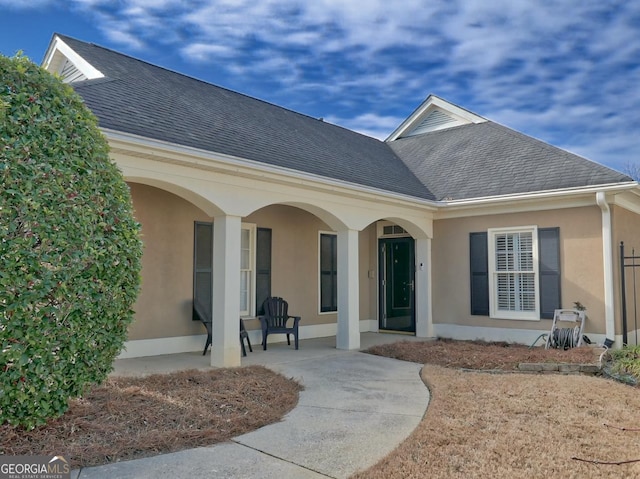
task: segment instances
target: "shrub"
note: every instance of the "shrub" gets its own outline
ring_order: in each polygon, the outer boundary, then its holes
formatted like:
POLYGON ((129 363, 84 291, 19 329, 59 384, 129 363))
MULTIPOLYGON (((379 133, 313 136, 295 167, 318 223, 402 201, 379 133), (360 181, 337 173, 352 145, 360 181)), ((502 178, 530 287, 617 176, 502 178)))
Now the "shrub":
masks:
POLYGON ((64 413, 69 398, 81 395, 88 385, 102 382, 112 369, 112 362, 122 348, 133 313, 131 309, 139 288, 141 248, 138 225, 133 218, 130 194, 121 174, 108 155, 108 145, 98 128, 96 119, 71 88, 22 56, 10 58, 0 56, 0 422, 32 428, 64 413))
POLYGON ((616 374, 622 376, 626 376, 626 382, 630 382, 636 384, 640 381, 640 345, 634 346, 626 346, 621 349, 610 351, 612 362, 611 370, 616 374))

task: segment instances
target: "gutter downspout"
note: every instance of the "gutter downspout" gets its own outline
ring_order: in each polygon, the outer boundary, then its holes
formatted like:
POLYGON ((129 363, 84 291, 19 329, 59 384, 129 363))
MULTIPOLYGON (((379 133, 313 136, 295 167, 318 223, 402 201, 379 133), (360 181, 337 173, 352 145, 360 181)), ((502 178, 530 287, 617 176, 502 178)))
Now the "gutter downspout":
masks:
POLYGON ((615 330, 614 293, 613 254, 612 232, 611 211, 606 199, 606 193, 601 191, 596 193, 596 202, 602 212, 602 229, 603 251, 604 285, 605 315, 605 324, 606 338, 616 341, 615 330))

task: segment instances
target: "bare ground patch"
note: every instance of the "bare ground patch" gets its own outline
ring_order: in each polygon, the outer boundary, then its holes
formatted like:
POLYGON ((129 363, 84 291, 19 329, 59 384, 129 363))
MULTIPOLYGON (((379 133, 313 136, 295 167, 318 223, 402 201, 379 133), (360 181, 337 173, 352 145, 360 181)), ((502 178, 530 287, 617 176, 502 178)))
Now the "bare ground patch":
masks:
POLYGON ((42 427, 29 431, 7 425, 0 425, 0 454, 19 455, 64 454, 74 468, 83 467, 139 458, 222 442, 265 425, 278 421, 297 404, 300 385, 259 365, 250 367, 204 371, 188 371, 137 378, 110 377, 104 385, 94 388, 82 398, 72 400, 68 411, 61 417, 42 427))
POLYGON ((583 362, 582 351, 530 351, 526 348, 465 342, 438 341, 425 348, 428 343, 403 342, 376 348, 377 353, 388 352, 394 357, 426 363, 421 375, 433 395, 425 417, 410 437, 393 452, 372 468, 353 477, 358 478, 517 478, 640 478, 640 463, 617 465, 601 465, 573 460, 574 457, 595 461, 612 462, 640 459, 640 430, 623 431, 617 428, 638 428, 637 414, 640 409, 640 390, 602 378, 572 375, 492 374, 441 367, 436 363, 457 368, 512 369, 518 362, 542 362, 559 353, 561 362, 583 362))

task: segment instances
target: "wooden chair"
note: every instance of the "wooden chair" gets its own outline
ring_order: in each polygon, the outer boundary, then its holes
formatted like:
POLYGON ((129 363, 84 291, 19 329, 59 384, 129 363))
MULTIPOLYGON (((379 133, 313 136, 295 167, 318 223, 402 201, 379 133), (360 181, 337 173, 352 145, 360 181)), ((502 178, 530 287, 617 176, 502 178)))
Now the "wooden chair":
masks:
MULTIPOLYGON (((207 331, 207 337, 203 354, 205 355, 210 345, 212 345, 212 322, 211 315, 207 314, 207 310, 200 301, 194 300, 193 308, 195 314, 205 327, 207 331)), ((250 352, 253 352, 249 338, 242 319, 240 317, 240 342, 243 356, 247 356, 244 342, 245 338, 250 352)))
POLYGON ((288 304, 283 298, 277 297, 268 297, 263 304, 264 310, 264 315, 259 316, 262 330, 262 340, 263 350, 267 350, 267 338, 269 334, 287 334, 287 344, 290 345, 290 335, 293 334, 294 338, 295 349, 298 350, 298 324, 300 320, 300 316, 290 316, 288 313, 288 304), (293 320, 292 324, 288 327, 289 320, 293 320))

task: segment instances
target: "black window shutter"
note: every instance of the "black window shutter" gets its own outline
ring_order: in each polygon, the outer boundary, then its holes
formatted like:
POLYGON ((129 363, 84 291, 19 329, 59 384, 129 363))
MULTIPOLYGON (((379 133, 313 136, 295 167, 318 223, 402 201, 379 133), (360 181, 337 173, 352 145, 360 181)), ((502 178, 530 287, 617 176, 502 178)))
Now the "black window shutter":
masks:
POLYGON ((264 314, 263 304, 266 298, 271 297, 271 260, 272 238, 272 230, 268 228, 257 228, 256 249, 256 314, 260 315, 264 314))
POLYGON ((539 254, 539 279, 540 301, 540 314, 542 319, 553 319, 554 310, 560 308, 561 298, 560 250, 559 233, 559 227, 552 228, 538 228, 539 254))
POLYGON ((470 233, 470 272, 471 282, 470 286, 471 290, 471 315, 489 316, 489 294, 488 257, 487 232, 478 232, 476 233, 470 233))
POLYGON ((321 234, 320 243, 320 308, 321 312, 328 312, 337 311, 337 236, 333 234, 321 234))
MULTIPOLYGON (((193 295, 194 303, 196 300, 200 303, 210 312, 212 308, 212 277, 213 243, 213 223, 201 222, 196 221, 194 224, 194 262, 193 295)), ((199 319, 194 312, 193 319, 197 320, 199 319)))

